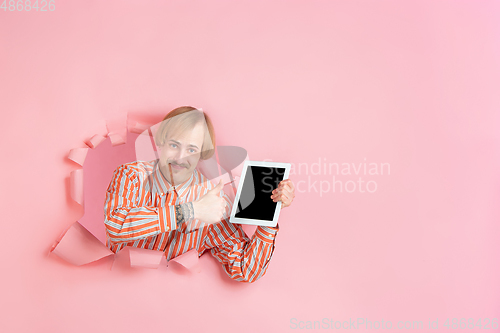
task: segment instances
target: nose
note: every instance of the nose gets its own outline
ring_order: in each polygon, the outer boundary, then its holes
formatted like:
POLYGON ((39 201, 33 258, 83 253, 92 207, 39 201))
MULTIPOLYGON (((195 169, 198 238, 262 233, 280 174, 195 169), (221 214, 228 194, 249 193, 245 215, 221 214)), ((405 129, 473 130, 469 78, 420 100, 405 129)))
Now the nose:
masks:
POLYGON ((186 162, 186 158, 188 154, 182 149, 180 149, 175 153, 174 158, 174 162, 178 164, 183 164, 186 162))

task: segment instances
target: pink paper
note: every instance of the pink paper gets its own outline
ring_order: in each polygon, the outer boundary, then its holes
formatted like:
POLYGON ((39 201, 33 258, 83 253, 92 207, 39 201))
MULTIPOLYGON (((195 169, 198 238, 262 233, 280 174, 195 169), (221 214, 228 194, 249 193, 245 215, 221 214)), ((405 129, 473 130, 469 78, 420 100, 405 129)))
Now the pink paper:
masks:
POLYGON ((84 200, 83 199, 83 169, 79 169, 72 171, 70 175, 70 192, 72 199, 81 205, 83 205, 84 200))
POLYGON ((148 128, 147 130, 142 131, 135 141, 135 150, 136 160, 142 160, 146 161, 156 159, 154 140, 153 141, 148 128))
POLYGON ((97 134, 93 136, 87 143, 88 146, 93 149, 95 148, 102 142, 107 138, 99 134, 97 134))
POLYGON ((68 158, 81 166, 83 166, 85 159, 86 156, 89 149, 90 148, 73 148, 75 149, 71 149, 70 154, 69 152, 68 158))
POLYGON ((156 269, 159 267, 161 260, 164 255, 164 252, 160 251, 146 249, 133 247, 129 247, 130 262, 130 266, 135 267, 152 268, 156 269))
POLYGON ((107 121, 108 136, 110 139, 113 146, 120 145, 126 143, 127 130, 126 123, 127 122, 120 120, 115 119, 111 120, 107 121))
MULTIPOLYGON (((0 332, 87 333, 104 331, 131 332, 152 331, 216 333, 248 332, 297 333, 424 333, 499 332, 500 302, 500 96, 498 92, 500 60, 500 1, 287 1, 220 1, 155 1, 141 6, 132 1, 50 1, 36 13, 25 1, 5 2, 10 8, 0 13, 0 62, 3 128, 2 237, 2 309, 0 332), (290 207, 282 209, 275 247, 265 275, 252 284, 232 280, 208 249, 200 260, 202 273, 186 277, 162 270, 130 268, 128 252, 124 257, 128 270, 107 271, 110 256, 83 266, 73 266, 56 256, 42 257, 61 233, 77 221, 104 243, 94 229, 103 233, 103 197, 114 171, 88 165, 99 148, 120 149, 128 144, 111 147, 105 120, 135 112, 154 123, 172 109, 184 105, 203 106, 214 123, 217 145, 242 145, 253 160, 290 161, 296 198, 290 207), (70 149, 80 147, 97 132, 107 139, 86 155, 84 169, 85 214, 96 228, 91 230, 79 217, 84 211, 70 196, 69 172, 82 167, 67 158, 70 149), (196 319, 185 309, 192 307, 198 297, 205 303, 196 319), (95 204, 90 201, 90 186, 100 195, 95 204), (383 163, 390 163, 390 173, 380 174, 383 163), (42 142, 43 148, 33 152, 29 146, 42 142), (103 178, 89 183, 91 173, 103 178), (100 210, 92 217, 89 206, 100 210)), ((122 163, 121 152, 103 157, 103 164, 122 163)), ((133 148, 133 132, 126 139, 133 148)))
POLYGON ((61 258, 72 264, 79 266, 92 262, 113 254, 114 253, 110 250, 78 222, 75 222, 67 231, 59 242, 56 243, 51 251, 61 258))
POLYGON ((129 120, 128 123, 128 131, 132 133, 135 133, 140 134, 147 130, 150 126, 151 125, 146 124, 133 120, 129 120))
POLYGON ((198 273, 202 270, 199 264, 199 258, 197 249, 193 249, 189 251, 177 257, 170 260, 170 262, 174 262, 179 264, 181 265, 190 271, 198 273))
POLYGON ((124 144, 126 143, 125 137, 124 136, 117 133, 111 133, 107 135, 109 136, 109 137, 113 146, 124 144))

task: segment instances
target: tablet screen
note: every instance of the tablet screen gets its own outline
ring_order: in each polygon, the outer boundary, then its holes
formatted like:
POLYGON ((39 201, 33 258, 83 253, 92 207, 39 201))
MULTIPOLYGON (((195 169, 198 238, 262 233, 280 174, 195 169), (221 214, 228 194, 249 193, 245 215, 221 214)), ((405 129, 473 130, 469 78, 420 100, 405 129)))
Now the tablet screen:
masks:
POLYGON ((272 192, 284 178, 286 168, 274 167, 248 166, 246 172, 243 185, 238 202, 238 205, 235 217, 240 218, 273 221, 277 203, 271 199, 272 192))

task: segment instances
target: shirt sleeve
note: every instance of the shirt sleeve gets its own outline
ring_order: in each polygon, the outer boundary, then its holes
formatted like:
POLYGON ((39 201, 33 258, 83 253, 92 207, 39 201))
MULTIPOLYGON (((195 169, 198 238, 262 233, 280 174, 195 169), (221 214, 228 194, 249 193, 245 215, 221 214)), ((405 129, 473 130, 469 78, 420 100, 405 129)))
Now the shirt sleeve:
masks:
POLYGON ((230 278, 239 281, 252 283, 256 281, 266 273, 274 248, 275 238, 279 229, 279 224, 275 227, 258 227, 251 239, 245 234, 240 224, 234 224, 229 222, 229 218, 232 204, 225 194, 224 198, 228 204, 226 207, 226 213, 221 222, 210 225, 204 241, 205 248, 210 248, 213 256, 219 261, 230 278))
POLYGON ((175 206, 157 207, 144 205, 140 207, 138 204, 143 201, 145 195, 144 188, 140 186, 141 176, 139 172, 128 165, 122 165, 116 169, 107 190, 104 208, 106 230, 109 242, 113 243, 128 242, 137 240, 149 237, 172 230, 177 229, 175 206))

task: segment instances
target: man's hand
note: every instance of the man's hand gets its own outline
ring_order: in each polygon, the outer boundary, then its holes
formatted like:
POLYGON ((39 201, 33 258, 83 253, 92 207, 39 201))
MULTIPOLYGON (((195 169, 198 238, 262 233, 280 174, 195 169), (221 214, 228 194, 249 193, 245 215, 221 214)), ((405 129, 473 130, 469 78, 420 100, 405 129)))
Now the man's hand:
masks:
POLYGON ((220 222, 222 218, 225 211, 226 206, 226 202, 220 195, 220 191, 222 191, 224 185, 221 180, 217 186, 208 192, 199 199, 193 202, 194 214, 194 218, 200 220, 205 223, 210 224, 220 222))
POLYGON ((282 203, 282 208, 284 208, 290 206, 295 196, 295 192, 294 194, 295 189, 293 183, 290 179, 287 179, 280 182, 278 188, 272 191, 272 193, 271 197, 275 203, 276 202, 281 201, 282 203))

